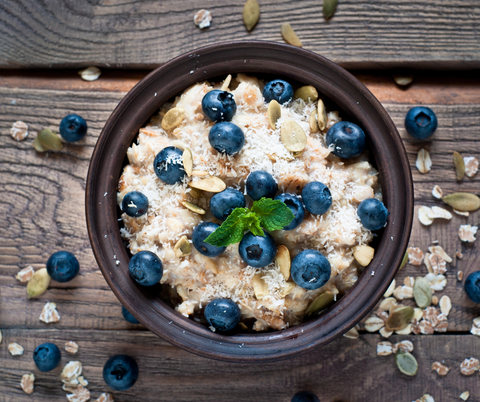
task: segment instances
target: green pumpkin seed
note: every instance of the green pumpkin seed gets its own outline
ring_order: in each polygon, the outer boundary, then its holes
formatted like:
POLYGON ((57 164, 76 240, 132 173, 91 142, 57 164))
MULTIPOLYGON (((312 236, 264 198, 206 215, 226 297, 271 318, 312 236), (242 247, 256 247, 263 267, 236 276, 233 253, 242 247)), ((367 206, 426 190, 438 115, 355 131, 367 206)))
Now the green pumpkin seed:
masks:
POLYGON ((416 376, 418 369, 418 364, 414 356, 408 352, 404 352, 400 350, 395 354, 395 359, 397 366, 402 373, 411 376, 416 376))
POLYGON ((191 197, 198 199, 202 197, 203 195, 203 191, 195 188, 191 188, 190 192, 189 193, 191 197))
POLYGON ((271 100, 268 106, 267 113, 267 114, 270 126, 273 130, 276 130, 276 124, 277 120, 281 117, 281 108, 279 104, 276 100, 271 100))
POLYGON ((313 110, 310 116, 309 121, 309 125, 310 131, 311 133, 315 133, 319 131, 317 119, 317 110, 313 110))
POLYGON ((480 208, 480 198, 474 194, 468 193, 458 192, 460 193, 456 193, 450 194, 442 198, 443 201, 455 209, 459 211, 466 212, 470 212, 475 211, 480 208))
POLYGON ((193 212, 203 215, 207 212, 203 209, 192 203, 186 201, 181 204, 185 206, 185 207, 193 212))
POLYGON ((412 76, 414 75, 394 75, 393 78, 396 84, 400 86, 407 86, 412 83, 414 77, 412 76))
POLYGON ((305 147, 307 142, 307 138, 305 133, 299 124, 292 120, 287 120, 282 124, 280 132, 282 141, 286 149, 292 152, 297 153, 303 151, 305 147))
POLYGON ((213 176, 201 180, 189 183, 189 186, 196 189, 214 193, 218 193, 224 191, 226 188, 226 184, 218 177, 213 176))
POLYGON ((458 181, 462 180, 465 174, 465 165, 464 160, 460 153, 456 152, 453 152, 453 159, 455 167, 456 173, 456 178, 458 181))
POLYGON ((164 115, 164 116, 161 123, 161 127, 165 130, 170 130, 178 126, 183 120, 185 116, 185 110, 179 107, 175 107, 171 109, 164 115))
POLYGON ((407 263, 408 263, 409 257, 408 251, 406 251, 401 263, 400 268, 398 269, 400 269, 404 268, 407 263))
POLYGON ((47 289, 50 283, 51 279, 46 269, 47 268, 42 268, 34 273, 27 285, 27 293, 29 298, 37 297, 44 293, 47 289))
POLYGON ((335 12, 337 6, 338 0, 323 0, 323 10, 324 18, 327 20, 331 18, 335 12))
POLYGON ((414 310, 412 307, 400 305, 395 307, 390 313, 385 323, 388 330, 400 330, 405 328, 412 319, 414 314, 414 310))
POLYGON ((191 252, 191 245, 186 236, 182 236, 179 240, 175 245, 173 251, 174 249, 175 255, 179 258, 184 257, 190 254, 191 252))
POLYGON ((39 140, 38 136, 34 139, 33 144, 34 149, 38 152, 44 152, 49 151, 43 147, 39 140))
POLYGON ((318 126, 321 131, 325 130, 327 123, 327 116, 326 109, 324 103, 322 99, 318 99, 317 110, 317 120, 318 126))
POLYGON ((282 25, 281 29, 281 33, 285 41, 290 44, 298 47, 302 47, 303 45, 302 43, 288 22, 287 24, 282 25))
POLYGON ((413 291, 413 295, 416 303, 418 307, 424 309, 431 305, 432 301, 432 290, 429 282, 425 278, 421 277, 417 277, 414 283, 413 291))
POLYGON ((332 292, 328 291, 325 292, 319 295, 312 301, 308 307, 305 312, 306 317, 309 317, 320 312, 326 308, 333 303, 334 299, 334 296, 332 292))
POLYGON ((182 157, 183 159, 183 166, 185 170, 185 171, 189 177, 192 175, 193 167, 193 155, 191 150, 187 147, 185 147, 182 157))
POLYGON ((59 151, 62 149, 63 145, 59 137, 49 129, 45 129, 41 131, 40 132, 37 137, 42 147, 47 150, 55 151, 59 151))
POLYGON ((310 101, 315 102, 318 98, 318 92, 313 86, 309 85, 308 86, 304 86, 297 89, 294 93, 294 99, 301 99, 305 101, 306 102, 310 101))
POLYGON ((260 8, 258 2, 255 0, 249 0, 245 3, 243 11, 243 20, 246 27, 248 31, 251 31, 257 23, 259 19, 260 15, 260 8))

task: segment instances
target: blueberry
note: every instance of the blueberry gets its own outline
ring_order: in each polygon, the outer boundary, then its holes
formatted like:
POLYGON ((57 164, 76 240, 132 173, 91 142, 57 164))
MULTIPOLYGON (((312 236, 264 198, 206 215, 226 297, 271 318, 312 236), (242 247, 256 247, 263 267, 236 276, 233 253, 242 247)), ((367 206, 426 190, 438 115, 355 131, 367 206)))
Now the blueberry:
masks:
POLYGON ((480 303, 480 271, 475 271, 468 276, 465 282, 465 290, 467 295, 470 299, 476 303, 480 303))
POLYGON ((33 356, 34 361, 38 369, 43 372, 47 372, 55 369, 58 365, 61 359, 61 353, 59 349, 55 344, 51 343, 45 343, 36 347, 33 356))
POLYGON ((140 251, 131 257, 129 264, 129 272, 133 279, 142 286, 152 286, 158 284, 163 275, 163 264, 157 255, 149 251, 140 251))
POLYGON ((253 267, 258 268, 266 266, 273 262, 276 256, 277 248, 274 239, 270 234, 266 233, 264 237, 254 235, 250 232, 248 232, 241 241, 238 248, 239 253, 244 262, 253 267))
POLYGON ((365 147, 365 133, 359 126, 353 123, 345 121, 341 121, 333 125, 328 131, 326 137, 326 142, 327 146, 334 145, 332 153, 342 158, 353 158, 359 156, 363 151, 365 147))
POLYGON ((239 322, 241 317, 241 313, 239 308, 236 303, 229 299, 223 298, 213 300, 205 307, 204 314, 205 318, 210 326, 213 326, 217 330, 224 332, 229 331, 235 328, 239 322))
POLYGON ((412 136, 418 139, 425 139, 429 137, 434 133, 436 129, 438 124, 436 115, 430 108, 426 107, 414 107, 409 110, 406 115, 405 120, 405 127, 408 133, 412 136))
POLYGON ((319 398, 313 393, 309 391, 302 391, 298 392, 292 397, 291 402, 320 402, 319 398))
POLYGON ((254 200, 258 200, 264 197, 269 198, 273 198, 278 189, 277 183, 276 182, 272 175, 265 171, 260 170, 252 172, 248 177, 246 182, 246 186, 247 194, 254 200))
POLYGON ((59 129, 60 133, 64 140, 68 142, 75 142, 80 140, 86 135, 87 129, 87 124, 84 119, 80 116, 75 114, 70 114, 63 118, 60 124, 59 129))
POLYGON ((292 278, 297 285, 305 289, 310 290, 317 289, 326 284, 330 278, 331 272, 330 262, 317 250, 304 250, 296 256, 293 259, 291 263, 291 274, 292 278))
POLYGON ((332 198, 330 190, 327 186, 320 182, 315 181, 309 183, 303 188, 302 193, 302 198, 306 208, 310 213, 319 215, 323 214, 328 211, 332 204, 332 198))
POLYGON ((357 213, 363 226, 367 229, 374 231, 378 230, 384 227, 386 223, 389 213, 387 209, 382 202, 374 198, 366 199, 361 202, 358 208, 357 213))
POLYGON ((67 251, 59 251, 52 254, 49 258, 46 265, 47 271, 51 278, 58 282, 67 282, 73 279, 78 273, 80 268, 79 263, 76 257, 71 253, 67 251))
POLYGON ((122 314, 125 320, 130 323, 135 324, 139 324, 139 322, 123 305, 122 307, 122 314))
POLYGON ((154 162, 154 170, 158 178, 167 184, 173 184, 181 182, 186 175, 183 164, 183 151, 175 147, 171 146, 163 149, 156 156, 154 162))
POLYGON ((143 193, 136 191, 128 192, 124 197, 122 201, 122 209, 128 216, 133 217, 138 217, 143 215, 147 212, 148 206, 148 199, 143 193))
POLYGON ((239 152, 242 148, 245 142, 245 137, 242 130, 236 125, 230 122, 218 122, 209 130, 209 141, 211 146, 219 152, 224 154, 233 155, 239 152))
POLYGON ((219 247, 206 243, 204 240, 220 226, 212 222, 203 222, 195 227, 192 234, 192 241, 195 248, 202 254, 208 257, 215 257, 221 254, 225 251, 226 247, 219 247))
POLYGON ((139 372, 138 366, 135 360, 131 357, 127 355, 115 355, 108 359, 103 369, 103 377, 106 384, 114 390, 119 391, 127 390, 133 386, 138 378, 139 372))
POLYGON ((284 202, 291 210, 295 217, 288 225, 283 228, 285 230, 292 230, 299 226, 302 222, 304 218, 305 212, 305 208, 303 203, 297 195, 288 193, 284 193, 279 195, 274 199, 284 202))
POLYGON ((266 84, 263 90, 263 96, 267 104, 272 100, 276 100, 280 104, 284 104, 291 101, 293 97, 294 93, 292 86, 287 82, 281 79, 277 79, 271 81, 266 84))
POLYGON ((246 205, 246 201, 244 195, 239 191, 232 188, 228 188, 221 192, 214 195, 210 200, 210 210, 216 218, 221 220, 225 220, 235 208, 244 208, 246 205))
POLYGON ((231 121, 236 111, 236 105, 233 94, 226 91, 216 90, 212 90, 205 95, 202 100, 202 108, 203 112, 208 119, 215 122, 222 121, 231 121))

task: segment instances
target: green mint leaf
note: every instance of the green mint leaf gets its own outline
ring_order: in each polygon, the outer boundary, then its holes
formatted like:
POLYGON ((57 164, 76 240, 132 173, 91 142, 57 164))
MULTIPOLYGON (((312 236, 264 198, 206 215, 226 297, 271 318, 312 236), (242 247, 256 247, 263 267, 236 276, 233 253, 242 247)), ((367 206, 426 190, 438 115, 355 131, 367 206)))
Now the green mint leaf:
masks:
POLYGON ((206 243, 219 247, 227 246, 241 241, 245 231, 244 215, 252 213, 246 208, 236 208, 222 224, 219 228, 218 228, 205 239, 206 243))
POLYGON ((265 235, 260 224, 260 220, 256 213, 249 211, 243 218, 245 226, 245 229, 250 231, 251 232, 256 236, 260 236, 264 237, 265 235))
POLYGON ((255 213, 260 220, 260 225, 268 231, 279 230, 288 225, 295 217, 289 207, 281 201, 263 198, 254 202, 251 211, 255 213))

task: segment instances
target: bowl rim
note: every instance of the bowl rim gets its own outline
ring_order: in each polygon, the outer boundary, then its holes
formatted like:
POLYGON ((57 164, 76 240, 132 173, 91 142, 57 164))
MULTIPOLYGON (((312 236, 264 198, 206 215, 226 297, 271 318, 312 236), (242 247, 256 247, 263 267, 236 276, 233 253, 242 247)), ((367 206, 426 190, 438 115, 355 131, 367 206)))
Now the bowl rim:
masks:
POLYGON ((121 303, 147 328, 170 343, 201 356, 222 360, 240 362, 259 362, 279 360, 303 353, 326 344, 345 333, 371 311, 392 281, 403 258, 410 236, 413 214, 413 183, 406 150, 394 124, 385 109, 369 90, 349 72, 322 56, 304 49, 275 42, 247 40, 222 42, 189 51, 173 59, 154 70, 135 85, 120 102, 109 117, 97 141, 88 169, 85 197, 87 228, 95 258, 108 284, 121 303), (142 288, 128 279, 128 264, 124 264, 126 254, 117 224, 116 208, 119 159, 123 159, 138 131, 158 107, 177 94, 179 86, 184 84, 182 91, 193 83, 224 75, 226 71, 237 73, 250 71, 250 74, 277 74, 307 83, 323 83, 321 93, 331 99, 362 124, 370 143, 380 174, 384 199, 391 213, 386 227, 378 245, 375 258, 359 277, 356 283, 339 301, 317 318, 284 330, 255 334, 227 336, 215 333, 176 312, 158 299, 149 289, 142 288), (164 79, 163 92, 157 95, 156 85, 164 79), (394 252, 389 250, 393 240, 398 241, 394 252), (136 305, 139 296, 150 302, 136 305), (395 192, 395 188, 403 188, 403 196, 395 192), (362 293, 368 282, 369 292, 362 293), (341 85, 350 91, 340 91, 341 85), (396 204, 393 211, 389 206, 396 204))

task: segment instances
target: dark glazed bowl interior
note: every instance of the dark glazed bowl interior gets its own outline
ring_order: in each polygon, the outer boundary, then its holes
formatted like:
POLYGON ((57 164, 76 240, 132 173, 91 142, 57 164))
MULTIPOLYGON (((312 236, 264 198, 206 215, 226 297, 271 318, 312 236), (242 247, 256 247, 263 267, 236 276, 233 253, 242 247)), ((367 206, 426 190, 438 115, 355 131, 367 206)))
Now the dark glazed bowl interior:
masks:
POLYGON ((377 100, 361 83, 345 70, 319 55, 296 47, 271 42, 244 41, 222 43, 205 47, 177 57, 154 71, 137 84, 123 99, 109 118, 97 142, 89 168, 86 193, 86 210, 88 230, 95 257, 106 280, 123 305, 143 324, 154 333, 175 345, 197 354, 212 358, 240 362, 275 360, 300 354, 323 345, 344 334, 373 308, 393 279, 404 255, 409 240, 413 211, 413 188, 408 160, 400 137, 388 114, 377 100), (121 175, 125 154, 140 129, 163 103, 193 84, 231 73, 265 74, 284 77, 298 82, 315 86, 321 94, 335 103, 366 131, 370 153, 379 171, 385 205, 390 212, 387 226, 376 243, 375 257, 352 288, 332 307, 315 319, 284 330, 265 333, 241 334, 228 336, 211 332, 208 328, 182 316, 160 300, 157 292, 139 286, 131 280, 128 271, 129 257, 118 229, 116 198, 118 180, 121 175))

